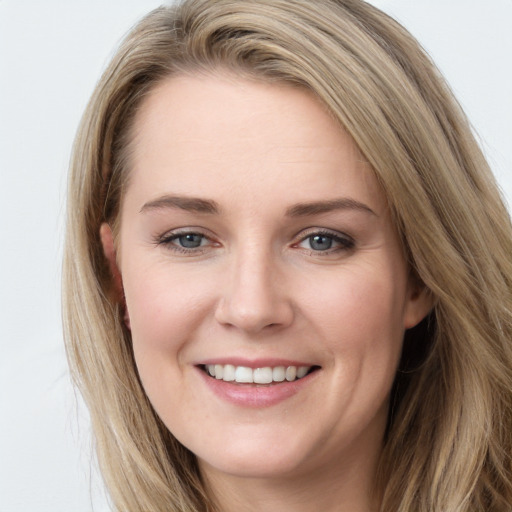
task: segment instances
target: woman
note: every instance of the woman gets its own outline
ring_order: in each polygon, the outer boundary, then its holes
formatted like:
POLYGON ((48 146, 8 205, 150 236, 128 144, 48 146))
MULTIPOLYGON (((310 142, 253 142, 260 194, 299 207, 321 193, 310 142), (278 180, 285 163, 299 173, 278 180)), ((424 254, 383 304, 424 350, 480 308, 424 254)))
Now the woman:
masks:
POLYGON ((511 320, 511 222, 466 119, 430 61, 407 32, 383 13, 359 0, 271 0, 237 1, 189 0, 175 8, 161 8, 146 16, 126 39, 96 89, 78 134, 70 179, 65 268, 65 316, 70 364, 91 412, 101 468, 118 510, 257 510, 508 511, 512 508, 511 453, 511 320))

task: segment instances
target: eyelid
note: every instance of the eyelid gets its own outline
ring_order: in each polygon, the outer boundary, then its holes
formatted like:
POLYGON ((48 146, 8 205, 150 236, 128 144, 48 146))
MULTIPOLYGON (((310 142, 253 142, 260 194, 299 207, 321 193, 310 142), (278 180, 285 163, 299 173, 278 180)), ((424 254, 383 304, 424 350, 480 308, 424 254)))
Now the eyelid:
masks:
POLYGON ((194 226, 185 227, 168 230, 161 234, 157 234, 154 238, 154 242, 156 246, 160 246, 176 252, 191 255, 195 255, 200 254, 206 250, 210 246, 216 246, 219 244, 214 241, 212 234, 207 233, 204 229, 194 226), (201 245, 197 247, 191 248, 182 247, 175 243, 173 243, 176 239, 188 235, 198 235, 210 242, 209 244, 201 245))
POLYGON ((312 227, 302 231, 297 235, 298 241, 293 244, 294 247, 298 247, 302 242, 313 236, 318 235, 331 238, 332 239, 340 245, 323 251, 319 250, 309 249, 309 253, 317 255, 327 255, 335 252, 351 250, 355 247, 355 242, 354 238, 346 233, 325 228, 312 227))

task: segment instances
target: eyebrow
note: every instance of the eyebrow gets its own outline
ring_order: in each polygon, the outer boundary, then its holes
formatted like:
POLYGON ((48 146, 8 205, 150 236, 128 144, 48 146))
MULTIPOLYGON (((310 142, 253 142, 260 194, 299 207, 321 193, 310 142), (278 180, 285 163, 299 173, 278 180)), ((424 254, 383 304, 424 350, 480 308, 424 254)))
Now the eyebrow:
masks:
MULTIPOLYGON (((219 204, 212 200, 186 196, 170 195, 166 195, 145 203, 139 212, 142 213, 148 211, 169 208, 176 208, 195 213, 212 214, 220 214, 220 209, 219 204)), ((286 216, 291 217, 299 217, 317 215, 337 210, 356 210, 368 213, 377 216, 375 212, 365 204, 350 198, 340 198, 331 200, 299 203, 290 207, 286 210, 286 216)))
POLYGON ((219 206, 215 201, 192 197, 171 195, 166 195, 144 204, 139 213, 143 213, 147 211, 168 208, 175 208, 196 213, 213 214, 218 214, 220 210, 219 206))
POLYGON ((377 216, 377 215, 370 207, 365 204, 350 198, 339 198, 330 200, 305 203, 299 203, 287 209, 286 215, 292 217, 297 217, 317 215, 337 210, 356 210, 372 214, 372 215, 377 216))

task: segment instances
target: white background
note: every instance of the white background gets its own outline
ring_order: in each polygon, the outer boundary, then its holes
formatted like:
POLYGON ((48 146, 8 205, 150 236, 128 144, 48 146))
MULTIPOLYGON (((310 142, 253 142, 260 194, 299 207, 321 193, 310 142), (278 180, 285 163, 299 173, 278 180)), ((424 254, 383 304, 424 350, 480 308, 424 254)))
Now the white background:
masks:
MULTIPOLYGON (((0 512, 79 512, 109 510, 95 466, 91 462, 87 415, 71 387, 65 361, 60 324, 60 270, 66 173, 73 137, 81 114, 100 74, 119 40, 136 20, 161 2, 154 0, 99 0, 79 1, 51 0, 0 0, 0 512)), ((512 194, 512 0, 373 0, 374 4, 396 17, 419 38, 442 70, 468 114, 510 204, 512 194)))

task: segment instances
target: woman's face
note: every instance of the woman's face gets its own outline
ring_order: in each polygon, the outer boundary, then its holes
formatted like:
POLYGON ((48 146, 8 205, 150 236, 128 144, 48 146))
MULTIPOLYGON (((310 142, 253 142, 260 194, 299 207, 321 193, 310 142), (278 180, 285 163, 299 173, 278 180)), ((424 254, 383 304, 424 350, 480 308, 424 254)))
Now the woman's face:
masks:
MULTIPOLYGON (((160 85, 145 101, 135 123, 130 181, 122 205, 118 263, 124 288, 136 362, 144 388, 157 413, 178 440, 196 454, 203 472, 248 476, 292 475, 359 461, 376 460, 385 427, 389 392, 395 375, 405 329, 417 323, 427 311, 426 300, 409 276, 384 197, 375 177, 351 138, 336 124, 312 95, 294 87, 258 83, 222 75, 173 77, 160 85)), ((112 248, 108 226, 101 227, 107 255, 112 248)))

